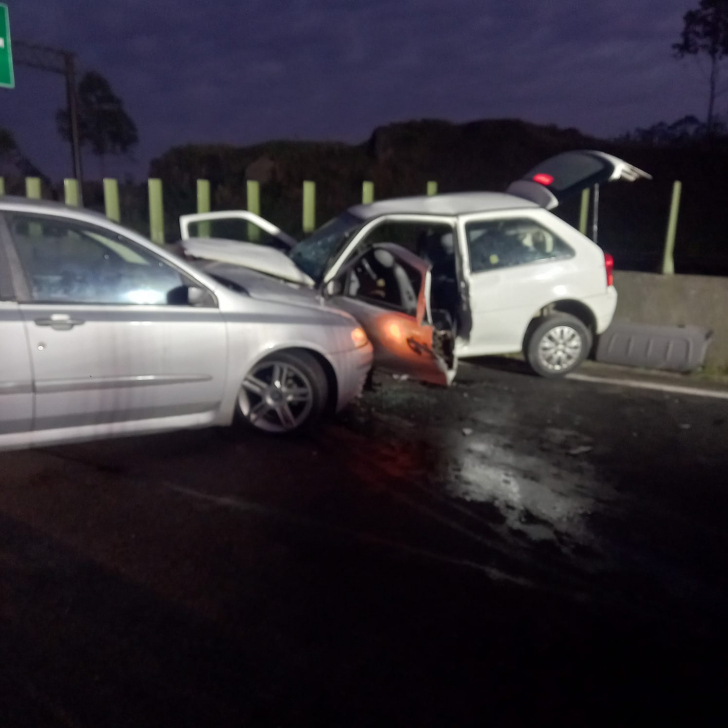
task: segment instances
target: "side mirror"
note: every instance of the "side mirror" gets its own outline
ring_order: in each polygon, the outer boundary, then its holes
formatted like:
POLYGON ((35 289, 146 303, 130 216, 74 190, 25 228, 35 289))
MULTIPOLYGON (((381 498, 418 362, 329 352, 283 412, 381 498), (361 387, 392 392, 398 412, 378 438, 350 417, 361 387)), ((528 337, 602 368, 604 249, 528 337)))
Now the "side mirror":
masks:
POLYGON ((187 301, 190 306, 197 306, 204 305, 208 299, 208 295, 206 291, 196 286, 187 286, 187 301))
POLYGON ((327 297, 331 297, 341 295, 343 291, 343 286, 340 280, 334 279, 325 285, 324 292, 327 297))

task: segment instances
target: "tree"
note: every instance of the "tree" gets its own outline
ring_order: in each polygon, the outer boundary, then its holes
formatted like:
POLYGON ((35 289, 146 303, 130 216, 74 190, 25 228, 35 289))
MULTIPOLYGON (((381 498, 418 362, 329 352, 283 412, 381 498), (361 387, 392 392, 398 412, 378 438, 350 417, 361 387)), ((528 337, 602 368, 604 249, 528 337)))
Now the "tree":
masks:
POLYGON ((698 8, 687 12, 684 16, 684 25, 679 42, 672 45, 677 57, 707 55, 710 63, 708 108, 706 124, 708 134, 712 134, 714 121, 714 110, 720 69, 719 65, 721 60, 728 55, 728 0, 701 0, 698 8))
MULTIPOLYGON (((139 142, 137 128, 134 122, 126 112, 122 101, 113 91, 107 79, 97 72, 89 71, 82 78, 78 86, 78 120, 80 145, 89 147, 94 155, 99 156, 101 174, 104 175, 104 159, 106 155, 127 155, 139 142)), ((68 109, 63 108, 57 111, 56 117, 58 132, 64 140, 69 141, 71 135, 68 109)))
MULTIPOLYGON (((616 140, 626 142, 635 142, 651 146, 690 146, 699 144, 709 136, 708 125, 692 115, 688 115, 672 123, 660 122, 646 128, 638 128, 621 136, 616 140)), ((717 137, 725 139, 728 134, 728 128, 724 120, 718 116, 713 115, 711 133, 713 140, 717 137)))

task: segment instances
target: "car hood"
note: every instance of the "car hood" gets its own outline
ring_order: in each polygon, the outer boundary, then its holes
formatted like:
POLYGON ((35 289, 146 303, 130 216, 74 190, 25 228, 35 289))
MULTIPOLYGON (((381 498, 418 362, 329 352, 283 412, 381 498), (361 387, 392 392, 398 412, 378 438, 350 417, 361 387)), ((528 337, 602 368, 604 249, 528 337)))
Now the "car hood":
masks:
POLYGON ((263 245, 212 238, 193 238, 179 242, 187 255, 194 258, 230 264, 261 272, 288 282, 295 283, 313 289, 315 283, 309 276, 299 269, 285 253, 263 245))
POLYGON ((199 266, 206 273, 214 278, 223 280, 242 287, 247 294, 253 298, 261 300, 319 308, 325 307, 325 302, 316 290, 302 284, 294 284, 239 265, 222 262, 212 262, 204 263, 200 262, 199 266))

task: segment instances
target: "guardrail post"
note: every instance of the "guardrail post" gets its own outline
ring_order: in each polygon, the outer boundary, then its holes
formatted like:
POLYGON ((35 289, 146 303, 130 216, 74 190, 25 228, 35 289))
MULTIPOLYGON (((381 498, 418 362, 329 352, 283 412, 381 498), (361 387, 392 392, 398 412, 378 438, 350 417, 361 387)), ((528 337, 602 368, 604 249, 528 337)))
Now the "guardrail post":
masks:
POLYGON ((3 177, 0 177, 0 196, 3 196, 5 193, 5 182, 3 177))
POLYGON ((118 223, 120 222, 120 208, 118 184, 117 180, 112 178, 103 178, 103 185, 105 209, 105 213, 108 219, 118 223))
POLYGON ((581 192, 581 203, 579 221, 579 230, 583 235, 587 235, 588 229, 588 219, 589 211, 590 191, 588 187, 581 192))
MULTIPOLYGON (((203 179, 197 179, 197 213, 209 213, 211 209, 210 186, 209 180, 203 179)), ((198 237, 210 237, 211 229, 210 221, 205 221, 198 223, 198 237)))
POLYGON ((434 196, 438 194, 438 185, 437 181, 427 181, 427 196, 434 196))
POLYGON ((163 208, 162 183, 160 179, 148 179, 149 208, 150 230, 150 236, 151 240, 159 245, 164 245, 165 241, 164 232, 164 219, 163 208))
POLYGON ((64 199, 66 205, 79 207, 80 203, 79 188, 78 181, 72 178, 66 178, 64 181, 64 199))
POLYGON ((362 185, 362 204, 372 204, 374 200, 374 183, 371 181, 364 181, 362 185))
MULTIPOLYGON (((247 180, 247 207, 248 211, 256 215, 260 215, 260 185, 259 181, 253 180, 247 180)), ((257 242, 260 238, 260 228, 252 223, 248 223, 247 237, 250 242, 257 242)))
POLYGON ((665 245, 661 272, 666 275, 670 275, 674 274, 674 252, 682 185, 680 181, 675 181, 673 185, 672 195, 669 215, 665 241, 665 245))
POLYGON ((40 178, 36 177, 26 177, 26 197, 33 199, 41 199, 41 182, 40 178))
POLYGON ((315 231, 315 212, 316 190, 316 184, 312 181, 304 181, 303 186, 303 231, 309 233, 315 231))

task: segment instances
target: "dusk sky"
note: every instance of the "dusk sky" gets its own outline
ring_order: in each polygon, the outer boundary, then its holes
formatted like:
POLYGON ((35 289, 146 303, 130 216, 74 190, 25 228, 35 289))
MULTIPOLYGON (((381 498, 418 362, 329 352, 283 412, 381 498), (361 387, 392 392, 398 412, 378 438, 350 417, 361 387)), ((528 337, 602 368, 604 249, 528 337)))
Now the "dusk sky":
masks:
MULTIPOLYGON (((704 116, 707 84, 696 60, 676 61, 670 47, 679 37, 684 11, 699 4, 695 0, 505 0, 116 0, 8 0, 13 39, 70 49, 78 53, 81 69, 96 69, 108 78, 138 125, 141 142, 132 164, 108 164, 108 172, 145 177, 149 160, 173 145, 194 142, 253 143, 275 138, 364 141, 378 125, 418 118, 440 118, 455 121, 509 117, 578 128, 597 135, 612 135, 662 120, 671 121, 690 113, 704 116)), ((62 77, 16 66, 16 90, 0 89, 0 125, 11 129, 25 154, 52 178, 71 175, 70 154, 55 131, 54 111, 66 102, 62 77)), ((86 160, 87 177, 99 176, 97 163, 86 160)))

